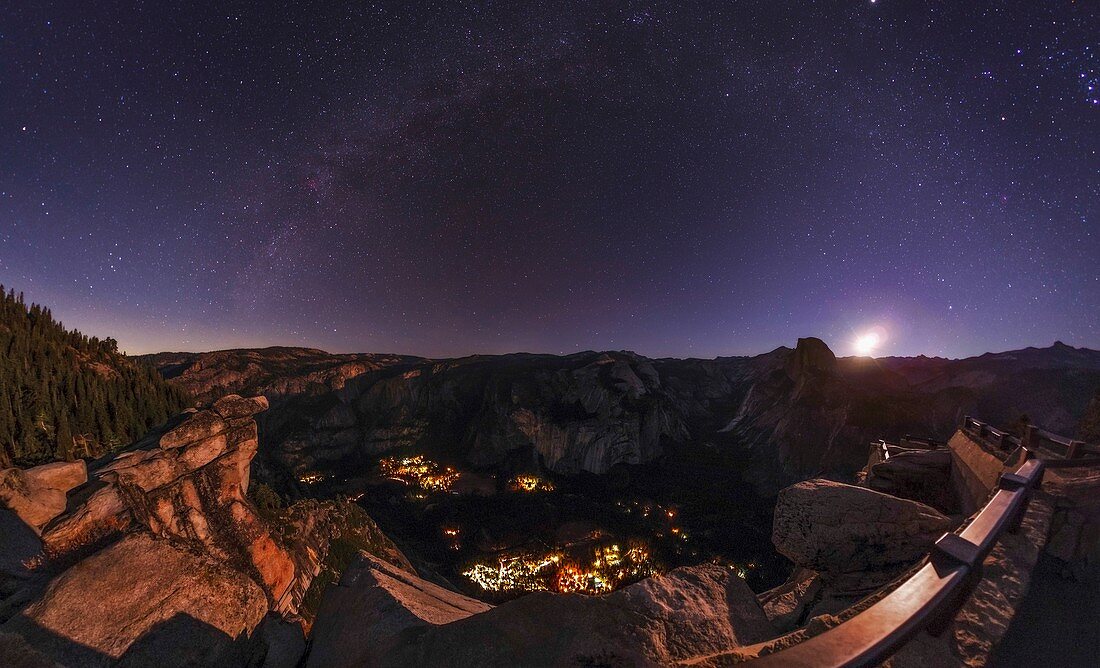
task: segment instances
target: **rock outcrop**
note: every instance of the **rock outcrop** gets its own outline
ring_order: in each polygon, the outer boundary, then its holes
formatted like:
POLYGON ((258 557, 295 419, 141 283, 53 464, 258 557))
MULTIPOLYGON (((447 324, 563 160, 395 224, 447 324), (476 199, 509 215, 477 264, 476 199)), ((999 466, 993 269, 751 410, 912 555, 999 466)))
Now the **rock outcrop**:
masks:
POLYGON ((72 462, 56 462, 22 470, 16 468, 0 470, 0 503, 10 509, 38 533, 51 520, 65 511, 67 492, 87 482, 87 470, 85 462, 79 460, 72 462))
POLYGON ((791 589, 798 588, 800 598, 814 586, 814 600, 799 599, 811 604, 811 608, 796 611, 795 603, 780 600, 788 591, 773 592, 769 598, 781 606, 772 615, 788 617, 838 611, 887 583, 928 553, 934 541, 953 526, 952 520, 927 505, 858 487, 824 480, 810 480, 784 489, 779 495, 774 515, 773 540, 777 550, 801 568, 814 572, 819 583, 810 583, 815 577, 804 573, 786 586, 791 589))
POLYGON ((215 403, 211 409, 192 412, 161 435, 148 438, 93 471, 95 488, 86 500, 44 527, 42 536, 50 556, 57 558, 108 536, 138 526, 160 537, 180 540, 197 546, 218 560, 237 562, 248 569, 264 588, 274 609, 288 612, 293 604, 285 597, 295 576, 295 566, 286 550, 273 540, 269 530, 245 499, 249 481, 249 467, 258 447, 257 426, 251 415, 268 407, 264 397, 249 399, 231 395, 215 403))
POLYGON ((307 666, 371 666, 384 664, 402 635, 409 630, 450 623, 491 609, 489 605, 461 595, 428 582, 366 553, 361 554, 341 576, 337 585, 328 589, 323 597, 307 666))
POLYGON ((337 581, 359 553, 368 554, 395 569, 411 573, 417 572, 405 556, 359 506, 348 502, 306 499, 274 513, 271 519, 273 530, 294 558, 298 575, 295 580, 290 595, 296 617, 308 631, 311 626, 324 593, 331 584, 337 581))
POLYGON ((450 666, 581 665, 663 666, 762 640, 774 632, 746 584, 725 568, 710 565, 678 569, 603 596, 535 593, 489 609, 418 579, 389 573, 374 562, 361 562, 353 581, 332 590, 318 618, 308 665, 450 666))
POLYGON ((866 486, 874 490, 897 497, 913 500, 933 507, 947 514, 958 512, 959 503, 951 482, 952 460, 951 452, 945 448, 936 450, 915 450, 895 451, 887 460, 869 466, 866 478, 866 486))
POLYGON ((233 641, 255 628, 269 611, 265 593, 255 582, 223 562, 143 533, 135 533, 77 563, 52 581, 43 596, 3 627, 26 638, 36 649, 64 663, 97 664, 112 660, 159 657, 159 665, 215 665, 227 661, 238 650, 233 641), (184 661, 166 661, 167 657, 175 657, 184 661))
POLYGON ((256 663, 256 656, 304 649, 303 629, 312 617, 308 598, 320 599, 320 591, 349 560, 337 547, 369 550, 405 569, 411 566, 361 509, 341 501, 307 501, 279 511, 276 524, 261 516, 247 496, 250 464, 257 451, 257 425, 252 415, 267 408, 267 399, 229 395, 203 410, 191 411, 112 458, 93 464, 88 481, 58 498, 58 491, 83 477, 85 469, 71 464, 10 473, 21 494, 1 518, 5 530, 0 537, 0 576, 7 578, 0 593, 1 633, 19 635, 36 650, 63 664, 149 665, 203 665, 256 663), (40 514, 28 513, 26 499, 62 512, 41 525, 41 538, 35 535, 40 514), (29 536, 14 529, 6 517, 22 524, 29 536))

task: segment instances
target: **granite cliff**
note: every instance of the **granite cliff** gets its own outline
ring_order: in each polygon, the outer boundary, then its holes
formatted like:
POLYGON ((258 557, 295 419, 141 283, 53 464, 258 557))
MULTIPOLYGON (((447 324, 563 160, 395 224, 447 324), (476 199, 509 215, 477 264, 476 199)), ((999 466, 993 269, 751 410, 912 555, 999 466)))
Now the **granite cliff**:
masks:
POLYGON ((81 461, 3 472, 1 553, 0 655, 28 645, 46 660, 68 665, 140 665, 155 657, 163 665, 262 662, 275 645, 279 654, 304 650, 304 635, 315 611, 315 577, 326 585, 347 563, 334 547, 369 550, 401 568, 412 568, 400 553, 359 509, 343 502, 303 502, 264 518, 249 498, 250 466, 258 446, 255 414, 267 408, 267 399, 228 395, 207 408, 186 413, 119 454, 87 465, 81 461))

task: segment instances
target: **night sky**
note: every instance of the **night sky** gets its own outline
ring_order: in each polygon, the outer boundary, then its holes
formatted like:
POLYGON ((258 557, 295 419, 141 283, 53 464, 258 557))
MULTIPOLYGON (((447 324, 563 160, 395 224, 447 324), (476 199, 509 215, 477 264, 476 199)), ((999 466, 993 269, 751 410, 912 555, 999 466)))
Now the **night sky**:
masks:
POLYGON ((507 2, 210 3, 6 2, 0 10, 0 281, 49 306, 66 325, 117 339, 127 351, 194 350, 279 344, 430 355, 626 349, 653 356, 710 356, 761 352, 817 335, 843 355, 868 330, 882 335, 877 354, 967 355, 1055 341, 1100 348, 1100 3, 1092 1, 610 2, 507 2))

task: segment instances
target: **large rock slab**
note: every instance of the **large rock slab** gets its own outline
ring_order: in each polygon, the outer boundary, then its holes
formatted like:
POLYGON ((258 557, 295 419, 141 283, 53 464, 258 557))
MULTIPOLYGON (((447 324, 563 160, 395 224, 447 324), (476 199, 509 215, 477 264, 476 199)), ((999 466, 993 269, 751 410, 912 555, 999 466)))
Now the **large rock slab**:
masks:
POLYGON ((13 468, 0 471, 0 503, 10 509, 38 533, 50 521, 65 511, 67 502, 67 492, 87 481, 87 466, 83 461, 51 463, 23 470, 13 468))
POLYGON ((363 552, 343 574, 338 584, 329 588, 324 595, 313 631, 312 651, 307 666, 355 666, 378 665, 384 662, 400 634, 409 629, 449 623, 491 609, 489 605, 458 594, 421 579, 376 557, 363 552))
MULTIPOLYGON (((722 567, 706 565, 675 570, 664 576, 651 578, 604 596, 542 593, 530 594, 487 611, 444 624, 425 624, 404 628, 373 665, 390 666, 428 665, 437 666, 555 666, 588 665, 661 666, 765 640, 775 633, 746 583, 722 567)), ((339 662, 340 647, 355 646, 348 635, 339 647, 326 647, 317 636, 313 650, 325 652, 317 658, 335 658, 337 665, 354 665, 339 662)), ((415 613, 423 619, 438 612, 427 606, 415 613)), ((408 607, 404 614, 414 614, 408 607)))
POLYGON ((898 452, 882 462, 871 465, 868 470, 867 485, 871 489, 895 496, 927 504, 945 513, 958 512, 959 503, 951 483, 952 455, 948 449, 937 450, 910 450, 898 452))
MULTIPOLYGON (((262 398, 229 397, 212 408, 188 412, 168 425, 166 433, 155 432, 93 468, 91 481, 72 494, 64 513, 47 521, 41 533, 10 509, 0 507, 0 622, 8 622, 0 631, 0 667, 32 648, 65 665, 297 665, 305 649, 305 635, 324 590, 344 570, 356 549, 366 550, 411 573, 412 565, 361 509, 347 501, 304 501, 262 516, 248 497, 249 469, 258 447, 257 426, 251 414, 267 404, 262 398), (258 630, 255 626, 267 614, 269 621, 258 630)), ((7 473, 21 491, 62 488, 84 481, 84 469, 67 464, 7 473)))
POLYGON ((44 595, 1 628, 5 632, 21 635, 38 651, 65 665, 98 665, 121 659, 129 652, 150 658, 156 654, 158 666, 200 664, 212 665, 236 650, 234 640, 258 626, 268 608, 264 591, 245 575, 215 560, 178 547, 144 533, 133 534, 71 567, 52 581, 44 595))
POLYGON ((224 420, 213 411, 206 410, 193 413, 185 420, 171 429, 161 437, 159 443, 162 448, 176 448, 200 441, 206 440, 224 432, 227 426, 224 420))
POLYGON ((794 484, 780 492, 775 510, 772 540, 779 552, 800 566, 822 572, 841 574, 888 570, 907 566, 926 554, 936 539, 951 527, 952 520, 927 505, 855 486, 819 479, 794 484))

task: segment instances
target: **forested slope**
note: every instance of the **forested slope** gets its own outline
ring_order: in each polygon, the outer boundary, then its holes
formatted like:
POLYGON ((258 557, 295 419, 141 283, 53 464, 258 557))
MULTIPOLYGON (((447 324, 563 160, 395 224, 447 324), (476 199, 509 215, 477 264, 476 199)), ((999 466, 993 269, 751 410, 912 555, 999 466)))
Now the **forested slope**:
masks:
POLYGON ((23 296, 0 286, 0 466, 34 464, 59 459, 99 456, 134 440, 179 411, 188 403, 185 391, 167 384, 152 366, 140 363, 119 353, 115 339, 90 337, 75 330, 68 330, 53 318, 50 309, 24 302, 23 296))

